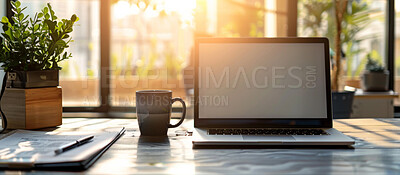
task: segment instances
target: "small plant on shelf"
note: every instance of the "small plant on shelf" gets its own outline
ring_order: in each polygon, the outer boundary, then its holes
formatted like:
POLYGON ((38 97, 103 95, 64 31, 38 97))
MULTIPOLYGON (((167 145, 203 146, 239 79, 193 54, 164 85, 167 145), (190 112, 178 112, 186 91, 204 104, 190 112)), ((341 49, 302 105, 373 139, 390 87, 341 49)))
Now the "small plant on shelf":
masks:
POLYGON ((369 54, 367 56, 367 60, 368 60, 366 64, 365 69, 361 76, 361 81, 362 89, 365 91, 388 91, 389 81, 389 71, 385 69, 385 67, 381 64, 369 54))
POLYGON ((383 72, 385 71, 385 67, 380 64, 377 60, 372 59, 371 55, 369 53, 367 56, 367 62, 365 67, 365 71, 366 70, 373 72, 383 72))

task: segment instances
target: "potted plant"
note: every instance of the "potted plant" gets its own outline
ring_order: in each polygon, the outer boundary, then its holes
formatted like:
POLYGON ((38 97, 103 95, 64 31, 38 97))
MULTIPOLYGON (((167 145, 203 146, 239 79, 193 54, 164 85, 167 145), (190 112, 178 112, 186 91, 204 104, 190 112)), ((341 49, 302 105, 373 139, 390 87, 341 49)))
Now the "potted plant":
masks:
POLYGON ((70 19, 65 19, 59 20, 52 8, 50 3, 32 18, 22 12, 27 8, 21 8, 21 3, 18 1, 15 2, 11 1, 12 9, 14 13, 10 20, 4 16, 1 20, 3 31, 0 38, 0 61, 4 70, 7 74, 8 79, 7 84, 13 87, 20 88, 27 88, 53 86, 58 86, 58 72, 61 68, 58 63, 71 57, 65 50, 69 45, 72 40, 69 34, 73 31, 73 24, 80 19, 74 14, 70 19))
POLYGON ((22 8, 19 1, 15 2, 11 1, 12 10, 14 14, 10 19, 3 17, 1 21, 3 31, 0 38, 0 63, 6 74, 3 81, 7 80, 7 83, 3 83, 4 94, 1 94, 1 108, 7 118, 9 128, 14 129, 32 129, 57 126, 62 123, 62 90, 59 86, 59 71, 61 68, 58 63, 71 57, 71 54, 67 53, 65 49, 69 47, 69 43, 72 42, 70 34, 73 30, 74 23, 80 19, 74 14, 70 19, 58 19, 50 4, 45 7, 38 13, 31 17, 23 13, 26 7, 22 8))
POLYGON ((367 57, 368 60, 364 71, 361 76, 362 84, 362 89, 365 91, 388 91, 389 81, 389 71, 384 68, 379 62, 373 59, 372 58, 370 54, 368 54, 367 57))

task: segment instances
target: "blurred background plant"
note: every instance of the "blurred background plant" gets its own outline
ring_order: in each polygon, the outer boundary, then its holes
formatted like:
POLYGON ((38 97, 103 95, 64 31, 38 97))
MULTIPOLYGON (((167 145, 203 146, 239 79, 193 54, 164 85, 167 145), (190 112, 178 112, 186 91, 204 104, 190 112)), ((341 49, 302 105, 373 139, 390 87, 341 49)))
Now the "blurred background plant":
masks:
POLYGON ((376 51, 375 53, 367 54, 367 63, 365 65, 365 70, 367 70, 373 72, 384 72, 385 68, 382 64, 382 62, 380 56, 376 54, 376 51))
MULTIPOLYGON (((372 50, 368 51, 359 46, 364 41, 378 38, 380 34, 374 33, 369 33, 369 35, 361 35, 370 24, 375 20, 384 20, 384 15, 376 15, 371 17, 371 14, 376 13, 376 9, 372 8, 371 1, 365 0, 350 0, 343 15, 341 38, 342 51, 344 54, 345 63, 344 67, 346 76, 351 79, 359 77, 361 71, 364 67, 366 62, 366 54, 373 51, 375 55, 380 53, 376 50, 372 50)), ((336 28, 333 1, 331 0, 300 0, 299 2, 304 10, 299 12, 303 23, 301 31, 309 36, 324 36, 329 38, 331 48, 334 49, 334 37, 336 34, 336 28)))

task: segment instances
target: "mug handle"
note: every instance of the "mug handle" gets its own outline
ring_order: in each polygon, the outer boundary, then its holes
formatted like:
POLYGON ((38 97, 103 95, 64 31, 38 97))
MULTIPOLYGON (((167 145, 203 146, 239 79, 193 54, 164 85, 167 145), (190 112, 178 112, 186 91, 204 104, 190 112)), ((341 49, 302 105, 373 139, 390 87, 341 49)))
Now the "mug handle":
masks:
POLYGON ((173 98, 171 101, 171 106, 174 102, 178 101, 181 102, 183 108, 182 115, 182 116, 179 122, 174 125, 170 124, 169 123, 168 128, 173 128, 177 127, 182 124, 185 118, 186 112, 186 107, 185 103, 182 99, 178 97, 179 98, 173 98))

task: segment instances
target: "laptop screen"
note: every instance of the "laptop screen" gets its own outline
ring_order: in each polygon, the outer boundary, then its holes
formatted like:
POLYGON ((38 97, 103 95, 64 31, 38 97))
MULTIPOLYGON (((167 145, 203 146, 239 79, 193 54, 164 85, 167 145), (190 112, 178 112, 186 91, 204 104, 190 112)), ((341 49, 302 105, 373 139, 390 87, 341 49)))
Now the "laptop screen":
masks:
POLYGON ((327 103, 325 65, 325 48, 323 43, 199 43, 198 48, 198 105, 199 119, 324 119, 328 118, 327 107, 327 103))

